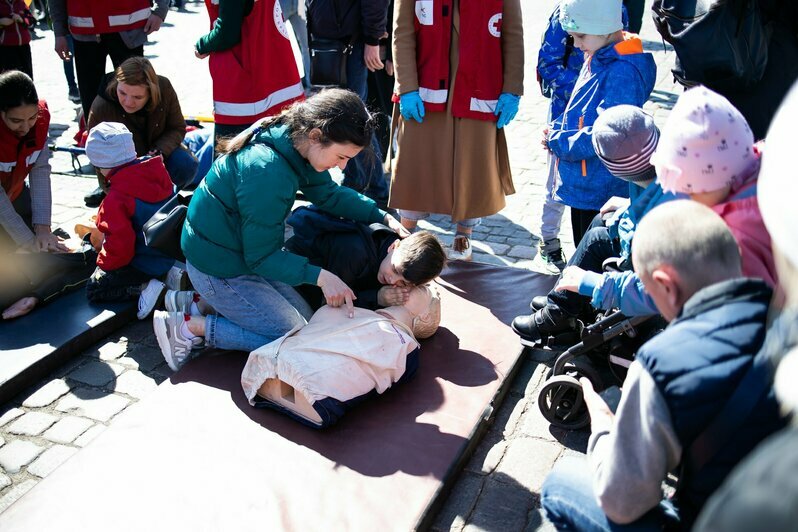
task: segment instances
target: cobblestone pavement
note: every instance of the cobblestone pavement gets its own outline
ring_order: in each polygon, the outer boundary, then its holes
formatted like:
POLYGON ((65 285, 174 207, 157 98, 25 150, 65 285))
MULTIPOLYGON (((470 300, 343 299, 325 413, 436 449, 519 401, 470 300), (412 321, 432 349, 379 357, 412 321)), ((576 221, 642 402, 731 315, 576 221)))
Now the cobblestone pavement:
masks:
MULTIPOLYGON (((0 512, 113 423, 117 415, 155 389, 157 385, 172 374, 160 354, 149 322, 133 323, 77 357, 0 410, 0 512)), ((550 530, 539 509, 539 490, 547 472, 558 459, 570 453, 585 452, 587 433, 552 430, 539 413, 536 398, 553 352, 530 349, 495 420, 456 483, 433 527, 437 530, 550 530)), ((506 128, 517 194, 508 198, 507 207, 475 229, 475 260, 540 270, 542 266, 535 254, 545 179, 545 154, 539 147, 539 136, 545 120, 548 101, 540 95, 534 73, 539 39, 555 0, 531 0, 523 2, 526 43, 526 90, 517 119, 506 128)), ((159 73, 170 78, 180 97, 184 114, 209 114, 212 102, 207 63, 193 58, 193 41, 208 28, 203 4, 190 3, 184 12, 171 11, 161 30, 153 35, 145 50, 159 73)), ((32 43, 37 87, 41 97, 48 100, 52 114, 51 141, 66 146, 76 130, 76 106, 67 101, 67 88, 61 64, 53 51, 53 33, 40 31, 40 38, 32 43)), ((95 179, 72 176, 70 156, 58 152, 53 159, 54 225, 63 225, 68 231, 90 213, 82 207, 82 196, 96 186, 95 179)), ((647 106, 661 126, 678 94, 669 74, 675 54, 664 47, 649 18, 645 20, 642 33, 645 48, 655 53, 659 69, 657 85, 647 106)), ((438 233, 444 242, 450 242, 454 231, 448 219, 437 216, 422 225, 438 233)), ((568 255, 574 248, 567 214, 560 235, 568 255)))

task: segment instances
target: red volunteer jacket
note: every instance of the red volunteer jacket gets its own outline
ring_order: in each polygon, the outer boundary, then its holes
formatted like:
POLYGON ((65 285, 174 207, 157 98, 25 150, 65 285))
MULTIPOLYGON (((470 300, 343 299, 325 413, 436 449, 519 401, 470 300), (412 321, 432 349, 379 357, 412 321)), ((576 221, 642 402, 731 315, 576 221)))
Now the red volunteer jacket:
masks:
POLYGON ((28 25, 34 22, 26 5, 24 0, 0 0, 0 18, 10 18, 14 13, 23 17, 23 23, 16 23, 6 27, 0 28, 0 45, 5 46, 21 46, 29 44, 31 40, 31 35, 28 25))
POLYGON ((97 259, 97 265, 104 271, 116 270, 131 263, 143 272, 158 275, 167 271, 173 261, 152 249, 148 249, 144 243, 142 228, 146 222, 173 194, 173 186, 161 156, 140 158, 114 170, 106 177, 110 183, 109 192, 99 207, 96 222, 97 227, 104 235, 104 243, 97 259))
MULTIPOLYGON (((452 112, 455 117, 494 121, 498 118, 493 113, 503 85, 503 62, 501 44, 501 25, 503 10, 503 0, 461 0, 460 7, 459 65, 456 74, 456 80, 452 103, 452 112)), ((415 26, 417 45, 417 66, 420 96, 425 103, 425 109, 432 111, 445 111, 451 85, 449 64, 452 21, 453 0, 424 0, 415 2, 415 26)))
POLYGON ((37 122, 24 138, 19 138, 6 126, 4 122, 0 120, 0 183, 6 194, 12 202, 18 197, 24 186, 24 182, 30 171, 46 144, 50 119, 50 114, 45 100, 39 100, 39 114, 37 122))
MULTIPOLYGON (((304 92, 278 0, 256 0, 251 12, 243 19, 240 42, 226 51, 211 53, 209 59, 210 73, 213 81, 214 114, 216 123, 231 125, 249 125, 261 118, 279 113, 281 109, 298 100, 304 99, 304 92)), ((218 0, 206 0, 212 27, 219 13, 218 0)))
POLYGON ((68 25, 71 33, 76 34, 90 35, 112 33, 143 27, 151 13, 151 0, 67 0, 68 25))

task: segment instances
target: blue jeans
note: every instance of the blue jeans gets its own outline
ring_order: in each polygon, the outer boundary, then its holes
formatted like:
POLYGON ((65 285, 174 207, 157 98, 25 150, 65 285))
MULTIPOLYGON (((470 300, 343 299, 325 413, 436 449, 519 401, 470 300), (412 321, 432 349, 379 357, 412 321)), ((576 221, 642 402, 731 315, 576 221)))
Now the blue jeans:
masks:
POLYGON ((184 146, 180 145, 165 159, 164 163, 172 181, 178 189, 182 189, 192 183, 197 172, 198 164, 197 158, 187 150, 184 146))
POLYGON ((667 500, 661 501, 659 505, 634 522, 626 525, 619 525, 609 520, 597 503, 592 487, 592 477, 589 465, 584 457, 565 457, 557 463, 544 482, 541 493, 541 504, 548 518, 558 530, 635 532, 640 531, 660 531, 666 523, 676 524, 679 519, 675 507, 667 500))
POLYGON ((202 273, 187 262, 187 271, 194 288, 206 302, 212 306, 220 315, 207 315, 205 325, 205 339, 208 346, 229 350, 252 351, 279 338, 296 326, 304 325, 312 315, 312 310, 293 287, 278 281, 268 280, 256 275, 247 275, 224 279, 202 273))
MULTIPOLYGON (((343 185, 358 191, 374 199, 387 199, 389 191, 389 186, 384 174, 381 152, 376 134, 371 138, 371 153, 365 149, 349 161, 344 170, 344 176, 343 185)), ((363 58, 365 44, 361 41, 355 44, 352 52, 347 61, 347 88, 358 94, 363 101, 367 101, 367 79, 368 71, 363 58)))

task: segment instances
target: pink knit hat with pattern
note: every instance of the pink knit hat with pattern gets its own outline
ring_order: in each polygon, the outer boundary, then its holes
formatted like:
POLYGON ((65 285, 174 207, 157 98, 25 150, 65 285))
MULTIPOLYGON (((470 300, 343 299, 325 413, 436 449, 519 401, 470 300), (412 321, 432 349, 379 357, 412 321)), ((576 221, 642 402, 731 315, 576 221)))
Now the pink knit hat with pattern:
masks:
POLYGON ((753 166, 757 164, 753 149, 754 138, 751 130, 742 114, 724 97, 700 85, 691 89, 681 95, 667 120, 656 150, 650 160, 657 170, 658 181, 664 191, 689 194, 714 191, 739 182, 750 174, 753 166))

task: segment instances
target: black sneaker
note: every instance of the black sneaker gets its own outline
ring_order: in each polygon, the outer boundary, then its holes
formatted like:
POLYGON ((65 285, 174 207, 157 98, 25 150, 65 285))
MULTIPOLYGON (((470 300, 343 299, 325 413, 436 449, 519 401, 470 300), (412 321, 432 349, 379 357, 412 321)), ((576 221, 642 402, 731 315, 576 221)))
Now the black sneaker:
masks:
POLYGON ((562 333, 572 331, 576 329, 576 319, 566 314, 556 306, 548 305, 530 315, 517 316, 512 322, 511 327, 520 337, 521 344, 527 346, 533 347, 540 344, 549 337, 562 333))
POLYGON ((549 240, 540 242, 539 247, 539 254, 547 270, 551 273, 557 275, 566 267, 567 263, 564 256, 559 238, 549 240))
POLYGON ((97 187, 96 189, 89 193, 84 196, 84 201, 86 206, 92 208, 97 208, 102 202, 106 195, 105 191, 101 187, 97 187))

